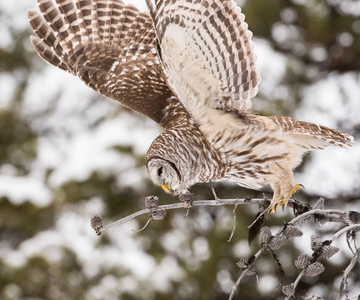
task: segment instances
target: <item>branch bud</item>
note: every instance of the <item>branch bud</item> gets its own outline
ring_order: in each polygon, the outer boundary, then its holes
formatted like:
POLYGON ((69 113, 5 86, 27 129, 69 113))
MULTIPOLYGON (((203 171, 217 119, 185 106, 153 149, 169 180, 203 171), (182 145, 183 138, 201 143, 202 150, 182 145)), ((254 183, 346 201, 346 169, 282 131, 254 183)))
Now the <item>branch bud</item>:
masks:
POLYGON ((153 211, 152 209, 151 216, 153 220, 163 220, 165 218, 166 214, 166 210, 164 209, 154 209, 153 211))
POLYGON ((305 254, 300 254, 296 260, 295 261, 295 266, 299 269, 301 270, 306 268, 310 263, 310 258, 305 254))
POLYGON ((304 275, 311 277, 314 277, 320 274, 325 271, 325 268, 320 262, 316 262, 306 267, 304 275))
POLYGON ((156 207, 159 201, 159 200, 157 196, 149 196, 145 198, 145 205, 147 208, 151 208, 156 207))
POLYGON ((289 284, 291 285, 287 285, 283 286, 282 291, 285 296, 290 297, 294 296, 295 289, 294 284, 294 283, 289 284))
POLYGON ((103 220, 101 216, 99 215, 95 215, 91 220, 91 226, 94 230, 97 235, 100 236, 102 233, 103 224, 103 220))

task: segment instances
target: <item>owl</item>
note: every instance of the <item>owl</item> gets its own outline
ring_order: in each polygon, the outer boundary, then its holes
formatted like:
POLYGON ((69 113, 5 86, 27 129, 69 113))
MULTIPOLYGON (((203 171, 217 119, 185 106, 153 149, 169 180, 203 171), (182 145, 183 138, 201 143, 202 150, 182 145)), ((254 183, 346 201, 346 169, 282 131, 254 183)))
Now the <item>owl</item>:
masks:
POLYGON ((164 127, 164 132, 153 141, 145 157, 145 165, 151 180, 167 192, 179 197, 187 207, 191 200, 190 187, 198 182, 229 181, 251 189, 259 189, 268 184, 274 191, 270 206, 273 212, 278 205, 286 205, 288 200, 299 187, 293 181, 293 169, 299 165, 305 153, 330 146, 349 148, 353 137, 345 133, 319 125, 295 120, 289 117, 257 115, 251 111, 252 98, 256 96, 260 79, 251 33, 240 9, 233 0, 154 0, 146 0, 149 12, 141 12, 134 6, 118 0, 56 0, 56 4, 49 0, 37 0, 40 12, 28 10, 29 21, 36 35, 30 38, 37 53, 47 62, 77 76, 90 87, 102 94, 119 102, 125 106, 150 118, 164 127))

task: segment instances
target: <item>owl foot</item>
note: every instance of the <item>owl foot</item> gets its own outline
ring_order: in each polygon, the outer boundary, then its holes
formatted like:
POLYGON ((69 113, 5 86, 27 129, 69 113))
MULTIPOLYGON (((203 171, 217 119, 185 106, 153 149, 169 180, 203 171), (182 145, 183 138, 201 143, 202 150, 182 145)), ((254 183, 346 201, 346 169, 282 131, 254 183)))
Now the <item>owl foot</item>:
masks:
POLYGON ((288 200, 284 200, 286 199, 290 199, 303 185, 299 184, 296 184, 292 189, 292 190, 291 194, 286 197, 282 196, 279 200, 272 199, 270 205, 268 209, 268 214, 270 214, 275 213, 277 208, 281 206, 284 208, 286 208, 288 204, 288 200))
POLYGON ((295 194, 301 187, 303 188, 305 187, 301 184, 296 184, 293 188, 292 195, 291 196, 295 194))
POLYGON ((283 200, 285 199, 289 199, 287 198, 283 198, 283 197, 277 201, 274 201, 272 200, 268 209, 268 214, 270 214, 275 213, 277 209, 279 206, 283 206, 284 209, 287 206, 288 202, 288 200, 283 200), (271 203, 276 202, 273 204, 271 203))

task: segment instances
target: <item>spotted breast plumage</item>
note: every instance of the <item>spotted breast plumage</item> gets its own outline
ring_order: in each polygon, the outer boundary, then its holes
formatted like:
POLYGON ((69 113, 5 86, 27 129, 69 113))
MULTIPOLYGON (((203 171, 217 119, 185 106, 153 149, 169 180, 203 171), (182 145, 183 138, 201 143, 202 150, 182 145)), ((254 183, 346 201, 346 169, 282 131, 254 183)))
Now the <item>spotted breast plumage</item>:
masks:
POLYGON ((46 61, 77 76, 89 86, 104 95, 118 101, 125 106, 145 115, 163 126, 165 130, 151 145, 146 156, 146 167, 152 181, 168 192, 178 196, 182 199, 189 199, 189 188, 199 182, 230 181, 251 189, 258 189, 268 184, 274 189, 272 208, 277 201, 284 205, 300 185, 294 185, 293 170, 300 163, 305 152, 330 146, 348 148, 353 140, 352 136, 323 126, 294 120, 288 117, 262 116, 251 113, 251 99, 257 94, 260 77, 253 48, 252 35, 239 8, 233 0, 146 0, 150 12, 141 12, 133 5, 124 3, 120 0, 56 0, 56 4, 49 0, 38 0, 40 12, 29 10, 28 15, 30 23, 36 35, 31 38, 35 50, 46 61))

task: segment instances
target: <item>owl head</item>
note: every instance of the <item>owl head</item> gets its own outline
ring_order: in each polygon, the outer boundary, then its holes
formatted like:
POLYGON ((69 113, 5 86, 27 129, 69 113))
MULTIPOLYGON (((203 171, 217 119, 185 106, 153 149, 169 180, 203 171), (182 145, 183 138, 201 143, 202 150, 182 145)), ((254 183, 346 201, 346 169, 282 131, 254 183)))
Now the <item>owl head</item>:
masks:
POLYGON ((194 158, 197 157, 195 147, 189 147, 185 145, 194 144, 185 137, 173 132, 166 131, 154 140, 147 153, 146 158, 146 168, 150 177, 154 184, 162 187, 165 192, 178 196, 187 193, 189 188, 199 180, 194 158))
POLYGON ((189 188, 198 182, 208 181, 218 174, 220 158, 214 148, 207 142, 202 133, 187 114, 175 113, 178 117, 174 122, 173 126, 158 136, 151 145, 146 155, 146 167, 150 177, 154 184, 160 186, 167 192, 177 196, 186 198, 189 194, 189 188))
POLYGON ((154 184, 162 187, 164 191, 171 194, 178 195, 182 189, 182 177, 178 168, 175 163, 165 158, 155 157, 151 157, 147 162, 146 166, 150 177, 154 184))

